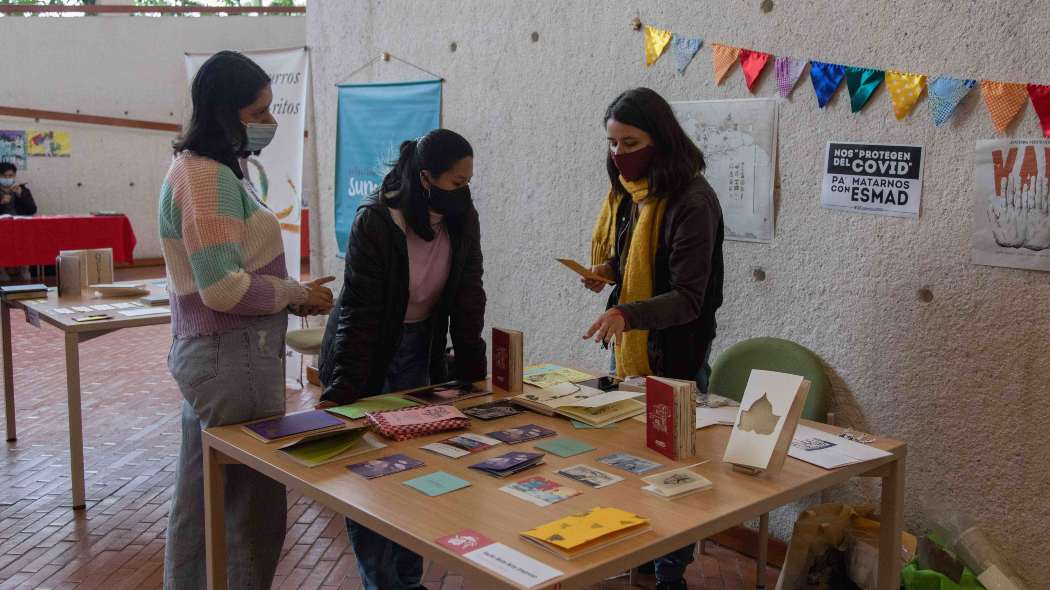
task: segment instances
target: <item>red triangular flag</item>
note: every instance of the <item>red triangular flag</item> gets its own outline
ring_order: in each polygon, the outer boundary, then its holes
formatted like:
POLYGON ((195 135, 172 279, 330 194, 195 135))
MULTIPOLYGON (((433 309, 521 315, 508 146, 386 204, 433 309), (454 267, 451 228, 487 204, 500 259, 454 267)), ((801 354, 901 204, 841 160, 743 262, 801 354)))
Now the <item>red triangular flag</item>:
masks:
POLYGON ((748 90, 753 93, 755 82, 768 62, 771 56, 770 54, 746 49, 740 49, 739 59, 745 78, 748 90))
POLYGON ((1044 137, 1050 138, 1050 85, 1027 84, 1027 88, 1031 101, 1040 121, 1044 137))

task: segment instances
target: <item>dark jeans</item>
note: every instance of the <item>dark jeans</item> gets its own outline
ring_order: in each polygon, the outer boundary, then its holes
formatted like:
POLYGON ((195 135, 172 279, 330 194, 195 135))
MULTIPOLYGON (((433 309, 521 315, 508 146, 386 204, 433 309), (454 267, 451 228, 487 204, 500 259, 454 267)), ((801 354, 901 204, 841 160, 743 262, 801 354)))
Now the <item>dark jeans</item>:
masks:
MULTIPOLYGON (((346 518, 346 523, 350 542, 355 554, 364 590, 404 590, 422 587, 423 564, 420 556, 375 532, 346 518)), ((429 385, 429 349, 430 343, 428 323, 422 322, 415 324, 404 324, 402 331, 402 342, 389 367, 383 393, 429 385)))
MULTIPOLYGON (((693 562, 696 543, 687 546, 654 560, 657 582, 672 582, 683 578, 687 566, 693 562)), ((711 347, 709 342, 704 357, 704 361, 695 379, 700 393, 707 393, 711 371, 709 363, 711 347)), ((611 374, 616 374, 616 358, 614 352, 611 356, 611 374)))

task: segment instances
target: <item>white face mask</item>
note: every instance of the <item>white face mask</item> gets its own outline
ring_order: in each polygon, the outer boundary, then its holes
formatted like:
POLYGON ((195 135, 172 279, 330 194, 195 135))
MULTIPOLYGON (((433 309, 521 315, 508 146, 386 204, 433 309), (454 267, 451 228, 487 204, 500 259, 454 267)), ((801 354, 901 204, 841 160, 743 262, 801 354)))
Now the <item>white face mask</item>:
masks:
POLYGON ((251 152, 256 152, 261 150, 267 146, 272 141, 277 129, 277 124, 251 123, 243 123, 246 131, 247 141, 244 151, 251 152))
POLYGON ((0 178, 0 186, 8 188, 14 186, 15 182, 15 178, 0 178))

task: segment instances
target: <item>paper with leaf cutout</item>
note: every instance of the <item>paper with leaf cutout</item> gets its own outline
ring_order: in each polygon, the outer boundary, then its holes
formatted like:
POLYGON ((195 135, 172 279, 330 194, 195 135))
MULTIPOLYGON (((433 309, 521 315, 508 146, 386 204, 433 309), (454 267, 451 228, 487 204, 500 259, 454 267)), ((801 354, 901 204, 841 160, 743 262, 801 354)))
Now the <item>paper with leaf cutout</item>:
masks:
POLYGON ((648 519, 620 509, 597 507, 582 513, 571 515, 521 533, 522 537, 537 544, 546 549, 569 559, 648 529, 648 519))
POLYGON ((766 370, 753 370, 746 386, 723 460, 729 463, 761 470, 775 472, 782 466, 809 389, 809 382, 800 376, 766 370))

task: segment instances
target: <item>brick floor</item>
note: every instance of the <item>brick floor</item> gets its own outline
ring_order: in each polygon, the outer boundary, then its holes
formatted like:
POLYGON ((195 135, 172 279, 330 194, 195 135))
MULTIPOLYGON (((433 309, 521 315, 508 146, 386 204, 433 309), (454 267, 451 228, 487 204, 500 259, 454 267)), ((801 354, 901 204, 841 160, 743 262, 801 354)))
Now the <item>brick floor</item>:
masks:
MULTIPOLYGON (((179 413, 181 397, 165 368, 170 336, 169 326, 141 328, 109 334, 81 345, 82 396, 88 510, 75 513, 70 509, 68 436, 62 340, 58 331, 47 326, 35 330, 17 312, 13 317, 18 442, 6 443, 0 456, 0 588, 67 588, 116 590, 161 587, 164 534, 179 441, 179 413)), ((361 587, 341 519, 301 495, 290 491, 287 539, 274 588, 352 589, 361 587)), ((727 590, 754 587, 754 560, 709 543, 707 552, 688 569, 690 588, 727 590)), ((457 590, 471 587, 457 574, 429 562, 423 579, 428 589, 457 590)), ((288 410, 310 407, 318 392, 289 389, 288 410)), ((602 584, 601 588, 632 588, 625 577, 602 584)), ((635 576, 635 587, 653 588, 652 576, 635 576)), ((775 583, 776 569, 767 571, 769 588, 775 583)), ((298 363, 290 362, 289 368, 293 373, 298 363)))

